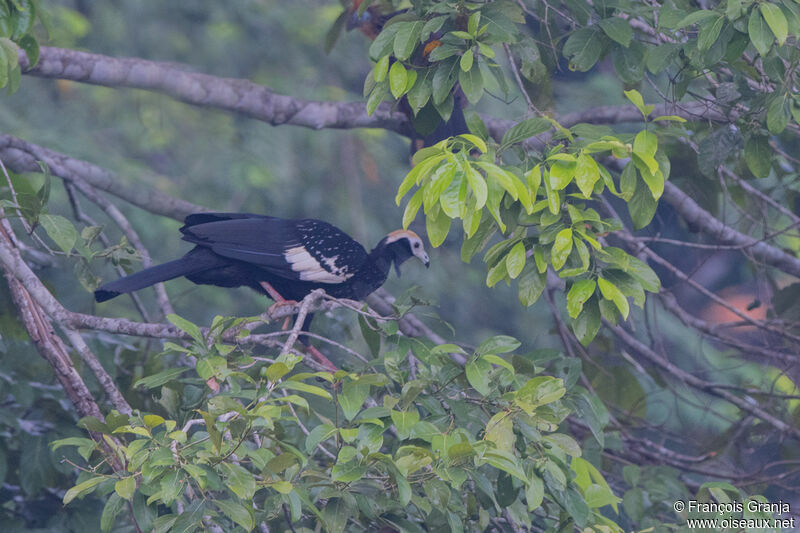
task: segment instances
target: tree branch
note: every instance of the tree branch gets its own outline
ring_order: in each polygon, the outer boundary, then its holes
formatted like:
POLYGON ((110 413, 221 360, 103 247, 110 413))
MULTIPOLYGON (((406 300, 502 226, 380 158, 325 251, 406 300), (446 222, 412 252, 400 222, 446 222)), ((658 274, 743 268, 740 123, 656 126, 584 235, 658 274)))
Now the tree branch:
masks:
POLYGON ((45 163, 50 169, 53 175, 73 184, 85 183, 97 189, 104 191, 152 213, 170 217, 181 221, 189 214, 198 212, 209 211, 207 208, 179 199, 168 196, 153 189, 139 185, 127 185, 121 176, 85 161, 74 159, 66 155, 32 144, 10 135, 0 133, 0 157, 9 168, 15 172, 42 172, 37 160, 45 163))
POLYGON ((19 58, 23 73, 37 77, 66 79, 95 85, 144 89, 162 93, 189 104, 212 107, 243 114, 274 125, 292 125, 316 129, 330 128, 343 129, 366 127, 382 128, 408 136, 412 133, 407 117, 387 104, 381 105, 372 116, 368 116, 364 102, 339 103, 308 101, 278 94, 266 87, 243 79, 225 78, 193 72, 185 65, 153 61, 136 58, 117 58, 62 48, 42 47, 38 63, 31 68, 26 55, 20 50, 19 58))
POLYGON ((726 225, 701 207, 688 195, 670 182, 666 182, 662 198, 666 201, 688 222, 697 226, 705 233, 722 243, 728 245, 737 245, 750 250, 752 256, 769 265, 800 278, 800 259, 789 254, 764 242, 743 234, 726 225))
POLYGON ((784 422, 766 411, 752 398, 742 398, 721 387, 696 377, 679 368, 633 336, 620 326, 613 326, 604 321, 607 327, 622 341, 629 347, 680 381, 691 387, 704 391, 709 394, 728 401, 742 410, 760 418, 782 433, 790 434, 796 438, 800 438, 800 429, 784 422))

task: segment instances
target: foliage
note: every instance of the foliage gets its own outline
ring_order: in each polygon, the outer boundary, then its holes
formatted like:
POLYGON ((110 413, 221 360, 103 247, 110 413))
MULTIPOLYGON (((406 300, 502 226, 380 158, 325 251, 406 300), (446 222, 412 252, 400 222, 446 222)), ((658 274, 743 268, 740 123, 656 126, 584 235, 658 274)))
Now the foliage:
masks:
MULTIPOLYGON (((563 143, 555 144, 543 157, 526 160, 529 170, 515 165, 498 166, 495 162, 502 159, 502 154, 534 135, 550 129, 551 121, 533 117, 510 128, 499 143, 488 149, 487 140, 472 134, 463 134, 455 142, 445 141, 415 154, 416 165, 400 185, 397 202, 416 185, 417 189, 407 204, 403 218, 406 228, 420 208, 424 208, 428 236, 433 246, 443 244, 454 218, 462 219, 465 236, 461 256, 468 262, 485 247, 498 228, 509 237, 494 244, 484 255, 488 270, 486 283, 490 287, 503 280, 519 279, 518 288, 520 301, 527 306, 534 304, 546 286, 546 273, 550 267, 572 283, 568 287, 567 306, 575 333, 585 346, 598 333, 601 316, 612 323, 629 318, 628 296, 641 308, 645 301, 644 291, 658 292, 661 284, 654 272, 644 263, 618 248, 601 245, 601 236, 620 228, 614 219, 602 219, 596 210, 586 205, 585 200, 597 199, 606 190, 628 202, 631 217, 638 227, 647 225, 653 217, 657 200, 663 192, 666 177, 657 159, 665 160, 657 150, 657 137, 647 129, 624 139, 611 135, 591 136, 592 130, 576 141, 574 134, 556 123, 557 128, 572 145, 573 153, 565 152, 563 143), (595 159, 605 153, 627 161, 617 187, 608 169, 595 159), (481 152, 480 158, 469 158, 472 149, 481 152)), ((629 97, 638 104, 643 100, 637 91, 631 91, 629 97)), ((582 131, 580 123, 572 129, 582 131)))
POLYGON ((0 4, 0 88, 8 86, 9 93, 13 93, 19 88, 21 80, 21 70, 18 60, 18 50, 22 49, 26 54, 31 64, 37 64, 39 53, 39 43, 32 33, 38 14, 35 0, 3 0, 0 4))
MULTIPOLYGON (((598 400, 577 383, 579 367, 558 378, 544 372, 555 354, 545 350, 525 355, 515 353, 521 342, 505 336, 489 338, 470 354, 455 345, 435 345, 398 335, 396 321, 365 322, 364 335, 374 337, 382 356, 360 372, 298 372, 299 357, 286 352, 271 362, 219 342, 224 333, 241 321, 219 318, 205 337, 195 325, 176 317, 173 321, 196 339, 191 348, 167 346, 197 359, 197 376, 182 376, 186 369, 168 369, 140 380, 137 385, 183 399, 181 406, 168 410, 171 420, 155 414, 107 415, 104 422, 91 417, 82 419, 79 425, 102 435, 126 469, 105 474, 99 464, 85 470, 74 487, 64 494, 65 504, 96 491, 108 495, 101 522, 104 532, 111 529, 118 515, 125 521, 125 500, 138 505, 183 509, 182 513, 160 513, 137 523, 142 530, 179 531, 216 524, 230 531, 237 525, 249 531, 262 522, 281 524, 286 512, 295 524, 312 526, 318 519, 327 531, 373 530, 383 524, 406 530, 450 528, 454 530, 484 529, 506 509, 521 525, 535 521, 621 529, 597 510, 608 505, 617 510, 619 501, 600 472, 583 458, 580 444, 558 429, 568 415, 584 403, 599 409, 594 425, 600 433, 607 417, 598 400), (215 393, 204 383, 216 378, 225 392, 215 393), (452 352, 468 357, 466 367, 452 361, 452 352), (414 374, 407 368, 414 357, 414 374)), ((90 465, 105 460, 99 443, 85 438, 71 438, 53 442, 53 449, 75 445, 90 465)))

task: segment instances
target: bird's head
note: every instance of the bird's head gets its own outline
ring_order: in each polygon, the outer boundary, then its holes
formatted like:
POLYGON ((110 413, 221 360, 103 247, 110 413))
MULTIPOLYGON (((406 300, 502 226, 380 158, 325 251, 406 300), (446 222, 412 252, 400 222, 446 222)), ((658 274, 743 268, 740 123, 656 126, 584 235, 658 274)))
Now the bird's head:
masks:
POLYGON ((400 276, 399 265, 412 257, 417 257, 428 268, 430 264, 430 260, 426 252, 421 238, 415 232, 408 230, 397 230, 388 234, 381 243, 393 262, 398 276, 400 276))

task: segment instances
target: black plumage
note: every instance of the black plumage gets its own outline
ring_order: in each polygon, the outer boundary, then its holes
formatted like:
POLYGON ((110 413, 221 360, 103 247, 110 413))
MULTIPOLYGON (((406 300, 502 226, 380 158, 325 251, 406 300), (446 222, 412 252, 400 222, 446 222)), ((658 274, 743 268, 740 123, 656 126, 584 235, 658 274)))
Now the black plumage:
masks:
POLYGON ((180 259, 149 268, 137 273, 103 285, 94 292, 98 303, 163 281, 183 276, 195 283, 229 287, 247 286, 267 295, 261 282, 267 282, 285 299, 299 301, 314 289, 323 288, 330 296, 361 300, 384 283, 393 264, 398 266, 411 257, 416 256, 427 265, 429 261, 420 238, 413 231, 399 230, 382 239, 370 253, 348 235, 331 224, 315 219, 292 220, 253 214, 225 213, 202 213, 188 216, 181 230, 183 240, 197 245, 180 259))
MULTIPOLYGON (((417 257, 428 267, 429 261, 420 237, 410 230, 399 230, 386 235, 369 254, 357 241, 332 225, 316 219, 293 220, 246 213, 200 213, 189 215, 181 229, 182 239, 197 245, 182 258, 149 268, 100 286, 94 293, 96 301, 100 302, 165 281, 183 276, 195 283, 227 287, 247 286, 274 299, 301 300, 313 290, 322 288, 333 297, 361 300, 385 283, 393 264, 399 273, 399 265, 411 257, 417 257)), ((306 331, 312 319, 310 314, 302 328, 306 331)))

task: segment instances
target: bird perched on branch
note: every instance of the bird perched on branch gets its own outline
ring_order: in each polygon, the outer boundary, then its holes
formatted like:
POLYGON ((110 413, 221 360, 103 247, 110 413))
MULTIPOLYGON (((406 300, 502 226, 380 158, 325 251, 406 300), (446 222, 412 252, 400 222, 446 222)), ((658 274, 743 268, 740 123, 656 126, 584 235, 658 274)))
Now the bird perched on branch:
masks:
MULTIPOLYGON (((227 287, 246 286, 271 297, 278 304, 289 301, 299 301, 315 289, 322 288, 332 297, 361 300, 385 283, 392 265, 400 275, 399 265, 414 256, 429 267, 429 259, 420 237, 410 230, 396 230, 385 237, 369 253, 357 242, 341 230, 323 221, 312 219, 291 220, 262 215, 240 213, 200 213, 187 216, 181 231, 182 239, 197 245, 182 258, 149 268, 101 286, 94 293, 96 301, 100 302, 165 281, 183 276, 195 283, 227 287)), ((335 370, 331 362, 308 344, 308 338, 300 339, 321 364, 335 370)), ((310 313, 301 329, 307 331, 313 317, 310 313)))

